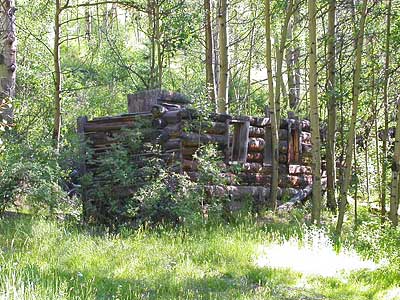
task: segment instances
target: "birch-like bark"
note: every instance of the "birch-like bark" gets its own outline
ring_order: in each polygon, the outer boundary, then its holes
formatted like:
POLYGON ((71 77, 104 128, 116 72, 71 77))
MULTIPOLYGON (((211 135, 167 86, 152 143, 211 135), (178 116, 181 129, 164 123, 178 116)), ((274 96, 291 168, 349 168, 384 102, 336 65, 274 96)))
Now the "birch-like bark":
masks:
POLYGON ((282 70, 284 54, 285 49, 287 40, 287 35, 289 24, 290 18, 292 14, 293 6, 293 0, 289 0, 286 12, 284 23, 282 24, 280 40, 279 47, 277 47, 276 56, 276 71, 275 94, 276 119, 277 124, 280 124, 280 100, 282 83, 283 79, 282 70))
POLYGON ((219 57, 220 61, 219 80, 218 94, 217 105, 217 113, 228 113, 228 101, 229 79, 229 69, 228 46, 228 40, 227 17, 228 13, 227 0, 219 0, 218 10, 219 10, 218 16, 219 38, 219 57))
POLYGON ((359 28, 356 41, 356 53, 354 69, 352 109, 351 119, 347 142, 345 164, 344 174, 339 199, 339 212, 336 229, 336 234, 339 235, 341 234, 344 218, 347 202, 347 196, 350 183, 352 166, 354 141, 355 137, 356 125, 358 110, 358 106, 360 91, 361 63, 364 39, 364 35, 365 23, 367 15, 367 6, 368 0, 363 0, 362 5, 362 11, 359 28))
POLYGON ((211 8, 211 0, 204 0, 205 20, 205 44, 206 50, 205 48, 206 56, 206 85, 208 97, 213 106, 215 105, 216 92, 215 90, 214 67, 213 57, 214 47, 212 32, 211 8))
POLYGON ((389 218, 393 226, 398 226, 398 220, 399 198, 399 188, 400 182, 399 178, 400 174, 400 96, 397 100, 397 117, 395 137, 394 153, 393 157, 392 166, 392 175, 391 190, 390 205, 389 218))
POLYGON ((54 34, 53 51, 54 73, 54 117, 53 134, 53 138, 55 145, 56 151, 59 151, 61 139, 61 128, 62 124, 61 113, 61 102, 62 82, 60 50, 60 46, 61 44, 60 40, 61 36, 61 12, 62 14, 61 0, 56 0, 56 8, 54 18, 54 34))
POLYGON ((384 93, 383 97, 384 115, 384 132, 382 142, 382 173, 381 182, 382 182, 380 194, 381 216, 381 223, 385 223, 386 213, 386 191, 388 160, 388 151, 387 147, 388 143, 389 119, 388 104, 389 75, 390 57, 390 35, 391 17, 391 13, 392 1, 388 0, 387 9, 386 35, 385 48, 385 54, 384 77, 384 93))
POLYGON ((266 62, 268 85, 268 94, 270 110, 270 119, 272 135, 272 175, 271 194, 270 198, 272 209, 275 210, 277 205, 278 186, 279 180, 279 175, 278 171, 279 167, 279 155, 278 126, 276 118, 276 109, 275 104, 273 80, 272 73, 272 57, 271 34, 271 23, 270 2, 269 0, 265 0, 265 21, 266 43, 266 62))
POLYGON ((315 1, 308 0, 309 35, 309 76, 310 110, 311 131, 312 153, 312 170, 313 176, 312 199, 312 222, 320 225, 321 205, 321 156, 320 151, 321 147, 320 136, 318 96, 317 52, 317 48, 316 44, 317 40, 316 27, 316 8, 315 1))
POLYGON ((328 33, 327 50, 328 54, 327 59, 327 81, 326 88, 328 96, 328 119, 327 142, 326 149, 327 171, 327 206, 332 212, 336 212, 337 206, 335 195, 336 171, 335 139, 336 125, 336 100, 335 77, 335 67, 336 61, 335 54, 335 30, 336 0, 330 0, 328 12, 328 33))
MULTIPOLYGON (((17 47, 16 38, 15 15, 16 10, 15 5, 15 0, 8 0, 6 1, 2 1, 0 8, 1 33, 2 43, 1 41, 0 64, 0 105, 4 102, 9 103, 15 96, 16 70, 16 53, 17 47)), ((4 120, 11 124, 13 117, 13 110, 10 108, 2 111, 0 121, 4 120)))

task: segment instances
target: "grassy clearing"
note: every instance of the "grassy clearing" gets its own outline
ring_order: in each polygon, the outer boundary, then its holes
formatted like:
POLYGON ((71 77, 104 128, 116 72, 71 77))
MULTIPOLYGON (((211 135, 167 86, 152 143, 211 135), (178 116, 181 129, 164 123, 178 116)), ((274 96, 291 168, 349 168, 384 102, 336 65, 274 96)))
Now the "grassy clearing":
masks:
MULTIPOLYGON (((209 225, 194 229, 169 229, 126 231, 114 234, 57 222, 23 216, 23 217, 0 219, 0 299, 173 299, 348 299, 400 299, 400 293, 396 286, 396 275, 388 277, 388 269, 379 269, 372 271, 355 271, 346 275, 324 276, 310 274, 297 270, 273 268, 257 263, 260 255, 260 247, 276 247, 289 238, 299 241, 298 236, 306 237, 298 227, 292 225, 282 226, 261 224, 248 220, 240 224, 222 225, 209 225)), ((296 257, 300 261, 306 257, 296 257)))

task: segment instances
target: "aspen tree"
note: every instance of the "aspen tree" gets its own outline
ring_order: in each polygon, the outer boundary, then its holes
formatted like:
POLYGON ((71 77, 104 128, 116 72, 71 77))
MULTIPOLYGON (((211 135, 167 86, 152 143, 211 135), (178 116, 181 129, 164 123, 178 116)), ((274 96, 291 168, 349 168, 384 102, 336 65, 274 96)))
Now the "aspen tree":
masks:
POLYGON ((312 200, 312 222, 320 225, 321 203, 321 156, 320 151, 321 147, 320 136, 318 96, 317 53, 317 48, 316 44, 317 40, 316 31, 316 8, 315 1, 310 0, 308 1, 309 33, 309 77, 310 111, 311 131, 312 153, 312 169, 313 177, 312 200))
POLYGON ((337 206, 335 195, 336 171, 335 139, 336 125, 336 100, 335 77, 335 67, 336 61, 335 54, 335 44, 336 40, 335 35, 335 30, 336 0, 330 0, 328 11, 328 30, 327 53, 327 79, 326 88, 328 96, 328 126, 326 150, 327 170, 327 206, 332 212, 336 212, 337 206))
POLYGON ((360 93, 361 62, 363 48, 365 23, 367 15, 367 0, 363 0, 362 5, 362 12, 360 20, 360 24, 356 39, 356 53, 354 69, 352 102, 352 111, 350 124, 347 142, 345 164, 343 180, 340 193, 339 202, 339 212, 336 229, 336 234, 339 235, 341 234, 344 218, 347 202, 347 196, 350 183, 353 157, 353 151, 357 118, 358 110, 358 105, 360 93))
POLYGON ((229 74, 228 41, 227 17, 228 13, 228 9, 227 0, 219 0, 218 10, 219 10, 218 16, 219 38, 219 64, 220 62, 218 95, 217 106, 217 113, 228 113, 228 101, 229 79, 229 74))
POLYGON ((265 0, 265 21, 266 43, 266 63, 268 82, 268 94, 270 110, 270 119, 272 135, 272 172, 271 197, 271 205, 273 210, 275 210, 277 205, 278 186, 279 180, 279 176, 278 172, 279 166, 278 129, 278 126, 276 118, 276 110, 274 94, 274 88, 272 74, 272 57, 271 34, 271 23, 270 2, 269 0, 265 0))
MULTIPOLYGON (((14 0, 9 0, 7 1, 2 1, 0 8, 1 34, 2 41, 1 45, 0 60, 0 105, 4 102, 9 103, 9 100, 15 97, 16 71, 16 38, 15 15, 16 9, 14 0)), ((13 110, 10 108, 3 111, 0 117, 0 124, 4 120, 8 122, 11 122, 13 118, 13 110)))
POLYGON ((384 223, 386 216, 386 190, 388 162, 388 143, 389 125, 388 98, 389 80, 390 52, 390 35, 391 17, 391 13, 392 1, 388 0, 387 9, 386 35, 385 48, 384 80, 383 102, 384 116, 384 130, 382 142, 382 170, 380 198, 381 212, 381 222, 384 223))

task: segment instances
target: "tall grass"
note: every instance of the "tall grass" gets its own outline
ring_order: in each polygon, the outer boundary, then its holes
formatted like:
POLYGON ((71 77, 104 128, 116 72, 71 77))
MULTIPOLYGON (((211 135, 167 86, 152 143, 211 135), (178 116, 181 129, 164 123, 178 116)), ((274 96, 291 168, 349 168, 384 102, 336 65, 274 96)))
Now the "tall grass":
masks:
POLYGON ((380 291, 392 288, 393 284, 382 286, 378 279, 370 280, 374 273, 362 271, 346 277, 347 282, 337 278, 310 276, 287 269, 280 269, 256 265, 256 257, 260 245, 268 245, 285 241, 290 236, 300 236, 301 227, 292 226, 261 225, 253 220, 249 220, 228 225, 215 224, 207 225, 197 228, 167 228, 130 230, 126 229, 114 234, 100 229, 84 228, 55 221, 26 217, 0 219, 0 299, 132 299, 380 299, 380 291), (322 294, 330 298, 321 298, 322 294))

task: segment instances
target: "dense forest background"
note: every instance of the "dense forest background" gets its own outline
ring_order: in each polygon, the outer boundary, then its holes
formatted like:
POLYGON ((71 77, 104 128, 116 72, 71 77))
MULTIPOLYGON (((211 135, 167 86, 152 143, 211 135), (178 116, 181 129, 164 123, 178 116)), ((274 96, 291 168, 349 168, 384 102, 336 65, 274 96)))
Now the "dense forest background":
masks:
MULTIPOLYGON (((29 2, 21 0, 16 3, 6 0, 2 6, 4 50, 12 43, 11 52, 3 52, 3 77, 16 78, 15 86, 3 90, 3 124, 1 162, 1 195, 4 203, 24 198, 35 189, 33 199, 56 204, 63 190, 57 178, 68 176, 77 164, 76 118, 82 115, 93 117, 126 112, 126 94, 142 90, 158 88, 181 92, 193 99, 196 107, 205 111, 227 112, 231 114, 264 115, 266 104, 272 111, 276 122, 290 111, 311 120, 315 136, 314 171, 318 171, 321 156, 328 176, 327 207, 334 212, 339 209, 339 219, 343 219, 348 195, 354 202, 380 211, 382 222, 386 220, 388 211, 393 224, 397 224, 399 145, 395 141, 398 107, 398 50, 400 39, 399 1, 266 1, 174 1, 157 0, 141 1, 90 1, 66 0, 29 2), (21 185, 21 175, 34 177, 34 188, 21 185), (8 65, 7 54, 16 52, 16 62, 8 65), (18 41, 10 41, 10 29, 18 41)), ((321 191, 314 190, 313 219, 319 222, 321 191)), ((315 174, 316 183, 321 175, 315 174)))

